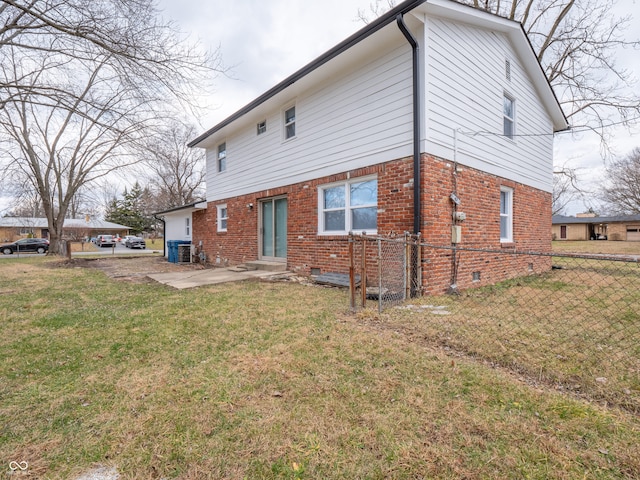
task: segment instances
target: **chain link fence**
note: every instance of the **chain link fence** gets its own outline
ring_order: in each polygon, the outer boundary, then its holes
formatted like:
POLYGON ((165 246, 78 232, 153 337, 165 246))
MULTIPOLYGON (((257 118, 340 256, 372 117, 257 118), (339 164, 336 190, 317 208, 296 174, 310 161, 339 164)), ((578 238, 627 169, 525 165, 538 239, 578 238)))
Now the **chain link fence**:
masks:
POLYGON ((400 304, 407 299, 421 295, 421 287, 420 236, 405 234, 401 236, 392 236, 388 237, 378 236, 355 235, 351 234, 349 238, 350 252, 350 301, 352 310, 366 307, 368 301, 374 301, 380 313, 386 307, 400 304))
MULTIPOLYGON (((417 340, 439 346, 455 354, 469 356, 518 372, 526 382, 550 384, 559 390, 614 404, 640 414, 640 266, 635 258, 486 250, 433 246, 410 239, 404 250, 397 244, 405 241, 401 239, 367 239, 363 257, 360 248, 354 248, 354 258, 367 260, 366 272, 379 271, 374 277, 364 276, 365 285, 374 285, 382 295, 366 295, 368 301, 375 300, 381 325, 400 331, 417 340), (393 292, 398 292, 407 281, 410 286, 400 298, 386 298, 393 292), (366 251, 373 245, 377 245, 369 255, 366 251), (405 278, 399 278, 404 268, 405 278)), ((352 301, 352 307, 367 308, 366 302, 352 301)))

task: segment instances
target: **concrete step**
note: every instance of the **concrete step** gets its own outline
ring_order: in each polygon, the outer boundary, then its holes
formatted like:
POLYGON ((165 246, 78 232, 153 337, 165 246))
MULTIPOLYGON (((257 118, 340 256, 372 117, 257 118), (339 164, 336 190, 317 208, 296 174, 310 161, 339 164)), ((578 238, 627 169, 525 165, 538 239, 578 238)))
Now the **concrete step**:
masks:
POLYGON ((286 263, 282 262, 267 261, 261 260, 254 261, 246 262, 241 266, 238 267, 244 267, 248 270, 261 270, 278 272, 282 272, 286 271, 286 263))

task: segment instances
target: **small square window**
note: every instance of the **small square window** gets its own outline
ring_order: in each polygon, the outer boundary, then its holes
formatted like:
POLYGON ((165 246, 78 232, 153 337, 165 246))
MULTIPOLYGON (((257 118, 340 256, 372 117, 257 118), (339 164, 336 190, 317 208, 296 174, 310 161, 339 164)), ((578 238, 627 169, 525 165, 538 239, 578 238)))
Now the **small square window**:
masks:
POLYGON ((227 227, 228 217, 227 204, 223 205, 217 205, 217 232, 227 232, 227 227))
POLYGON ((218 167, 218 172, 222 172, 226 170, 226 158, 227 154, 226 149, 226 142, 221 144, 218 147, 218 157, 217 161, 218 167))
POLYGON ((504 94, 503 101, 503 135, 510 139, 513 139, 515 134, 515 100, 508 96, 504 94))
POLYGON ((296 116, 295 105, 285 111, 284 117, 285 125, 285 139, 293 138, 296 134, 296 116))
POLYGON ((265 119, 264 121, 258 123, 257 126, 257 135, 260 135, 266 132, 267 128, 267 124, 265 119))

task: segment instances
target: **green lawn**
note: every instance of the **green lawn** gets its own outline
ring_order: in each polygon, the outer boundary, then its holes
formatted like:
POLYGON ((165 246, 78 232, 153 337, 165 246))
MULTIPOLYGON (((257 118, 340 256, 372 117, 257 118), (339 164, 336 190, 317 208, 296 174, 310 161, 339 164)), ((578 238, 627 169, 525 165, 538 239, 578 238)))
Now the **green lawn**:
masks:
POLYGON ((244 282, 178 291, 159 284, 118 282, 93 269, 61 268, 54 258, 5 259, 0 265, 0 364, 0 455, 5 473, 10 461, 27 461, 32 478, 70 479, 97 464, 117 467, 123 478, 238 479, 330 479, 445 478, 612 479, 635 478, 640 470, 640 418, 621 410, 609 409, 523 382, 517 375, 428 346, 391 328, 379 328, 379 318, 368 310, 356 316, 348 315, 346 291, 295 284, 244 282))

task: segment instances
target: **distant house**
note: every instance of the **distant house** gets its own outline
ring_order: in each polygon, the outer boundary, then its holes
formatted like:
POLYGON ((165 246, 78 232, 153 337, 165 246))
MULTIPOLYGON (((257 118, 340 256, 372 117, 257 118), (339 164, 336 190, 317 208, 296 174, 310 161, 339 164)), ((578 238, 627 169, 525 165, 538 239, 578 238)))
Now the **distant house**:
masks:
POLYGON ((570 216, 553 216, 552 221, 552 236, 554 240, 600 240, 623 241, 640 241, 640 215, 617 216, 603 217, 582 214, 574 217, 570 216))
MULTIPOLYGON (((193 210, 193 240, 209 258, 227 264, 258 260, 283 262, 288 269, 302 273, 348 271, 348 232, 372 234, 420 233, 425 242, 451 246, 453 226, 460 229, 459 245, 484 248, 550 251, 553 134, 569 126, 521 24, 448 0, 406 0, 192 141, 189 145, 207 150, 207 209, 193 210), (466 219, 454 218, 455 211, 466 213, 466 219)), ((436 265, 425 257, 423 274, 429 278, 431 291, 445 291, 451 269, 436 265)), ((496 263, 478 262, 483 281, 499 280, 505 269, 496 263)), ((471 271, 457 282, 461 288, 472 282, 471 271)))
MULTIPOLYGON (((5 242, 10 242, 24 237, 49 238, 48 222, 46 218, 20 217, 0 217, 0 241, 5 242)), ((88 217, 84 219, 66 219, 64 224, 63 237, 70 240, 81 240, 94 237, 99 234, 112 234, 125 235, 129 233, 129 227, 102 220, 94 219, 88 217)))
POLYGON ((199 211, 206 209, 207 206, 205 201, 200 200, 190 204, 158 212, 153 215, 162 219, 164 223, 164 230, 163 234, 165 245, 164 251, 166 256, 168 256, 168 250, 166 247, 166 242, 172 240, 192 241, 193 235, 193 213, 199 211))

